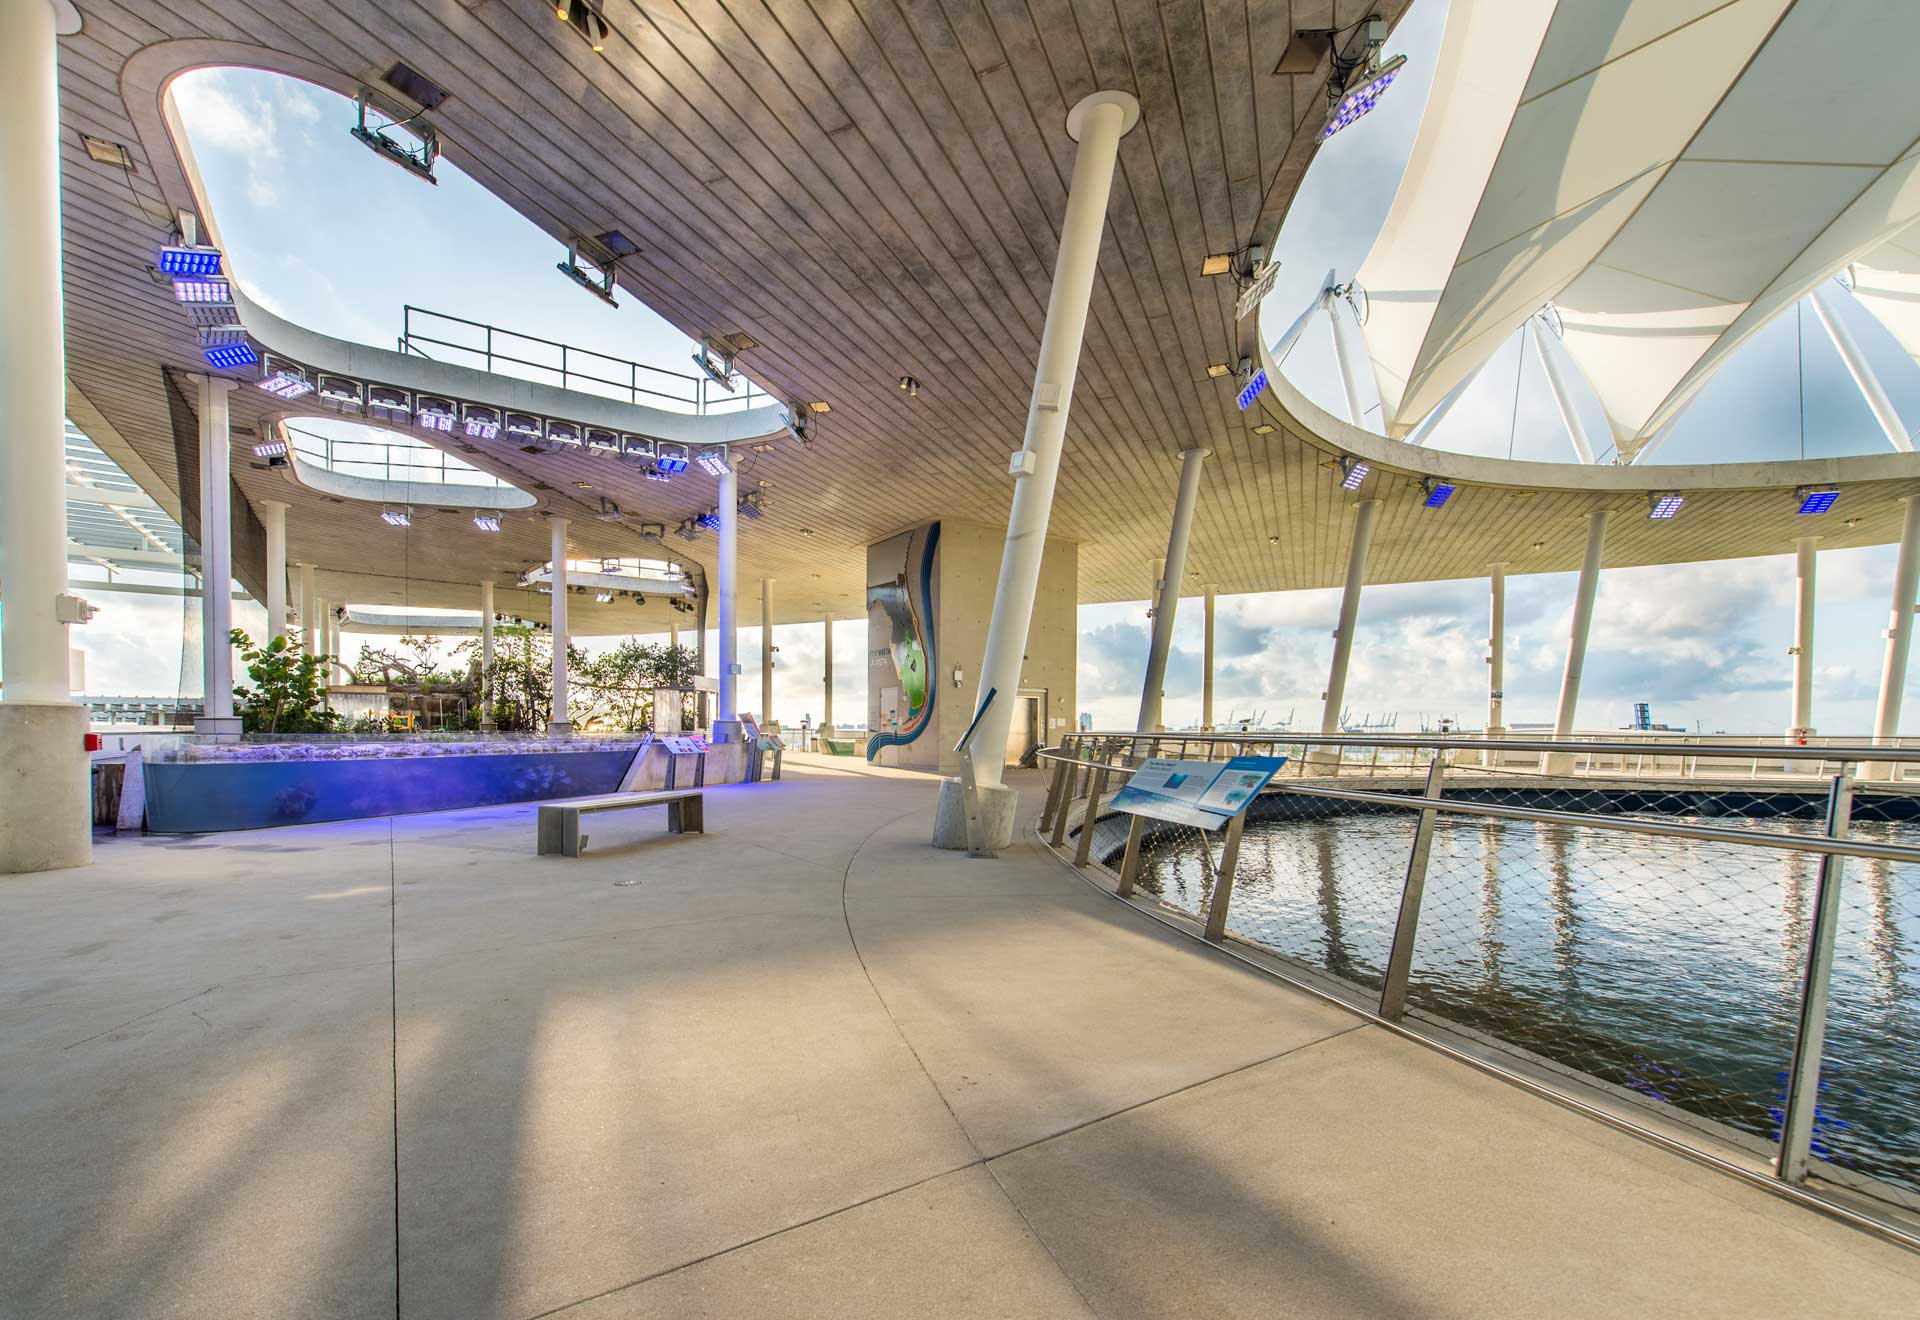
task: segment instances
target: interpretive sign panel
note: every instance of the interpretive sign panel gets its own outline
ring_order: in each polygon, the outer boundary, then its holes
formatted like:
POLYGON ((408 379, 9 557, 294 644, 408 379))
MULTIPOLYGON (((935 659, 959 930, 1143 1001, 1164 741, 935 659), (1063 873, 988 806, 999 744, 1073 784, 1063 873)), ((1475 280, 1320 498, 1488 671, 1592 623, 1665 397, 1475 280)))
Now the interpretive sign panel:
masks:
POLYGON ((662 736, 658 741, 664 745, 672 755, 704 753, 709 745, 703 737, 696 735, 674 736, 676 735, 662 736))
POLYGON ((1282 766, 1286 758, 1242 756, 1223 762, 1178 760, 1157 758, 1147 761, 1113 799, 1111 805, 1119 811, 1214 830, 1242 813, 1282 766))

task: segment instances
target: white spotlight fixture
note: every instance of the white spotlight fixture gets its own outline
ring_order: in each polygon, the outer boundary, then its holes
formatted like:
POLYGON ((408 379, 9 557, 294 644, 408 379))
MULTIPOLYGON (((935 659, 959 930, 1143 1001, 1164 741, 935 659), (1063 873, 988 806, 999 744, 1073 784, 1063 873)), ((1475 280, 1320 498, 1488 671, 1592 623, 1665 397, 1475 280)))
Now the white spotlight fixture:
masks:
POLYGON ((912 398, 917 398, 920 386, 918 379, 910 375, 902 375, 899 379, 898 388, 912 398))
POLYGON ((501 531, 502 525, 501 516, 497 513, 482 511, 476 511, 472 516, 472 521, 476 529, 482 532, 497 533, 501 531))
POLYGON ((367 404, 369 409, 377 415, 396 419, 411 417, 413 400, 410 392, 383 385, 369 385, 367 391, 367 404))
POLYGON ((590 260, 583 264, 579 258, 578 241, 568 246, 566 259, 556 265, 556 269, 567 276, 580 287, 611 307, 617 308, 618 304, 613 295, 617 262, 612 261, 596 264, 590 260))
POLYGON ((732 471, 725 448, 717 446, 701 449, 696 460, 704 472, 717 477, 726 475, 732 471))
POLYGON ((1397 55, 1379 66, 1360 75, 1359 81, 1336 99, 1318 136, 1319 141, 1323 142, 1370 112, 1390 85, 1394 82, 1406 60, 1405 55, 1397 55))
POLYGON ((1356 491, 1370 472, 1370 465, 1347 456, 1339 460, 1343 476, 1341 484, 1345 490, 1356 491))
POLYGON ((498 437, 501 427, 501 415, 499 410, 481 405, 465 404, 462 409, 463 430, 469 438, 492 440, 498 437))
POLYGON ((603 590, 595 593, 595 603, 604 604, 612 603, 615 598, 615 592, 603 590))
POLYGON ((363 404, 363 389, 358 381, 343 377, 324 374, 320 374, 317 379, 317 392, 320 399, 327 402, 357 408, 363 404))
POLYGON ((284 400, 290 400, 301 397, 313 390, 313 386, 302 369, 297 366, 269 357, 264 364, 262 378, 257 383, 258 388, 284 400))
POLYGON ((708 339, 702 338, 697 350, 692 356, 692 361, 712 380, 730 393, 736 388, 738 378, 733 369, 731 355, 708 339))
POLYGON ((618 455, 621 451, 621 439, 619 433, 606 428, 587 426, 583 431, 583 441, 586 448, 594 452, 618 455))
POLYGON ((1675 493, 1662 493, 1654 492, 1649 494, 1649 520, 1667 520, 1675 517, 1684 503, 1685 496, 1675 493))
POLYGON ((434 396, 420 395, 415 399, 413 412, 415 423, 424 429, 451 434, 456 419, 457 407, 451 400, 434 396))
POLYGON ((411 508, 390 508, 384 508, 381 514, 383 522, 396 527, 411 527, 411 508))
POLYGON ((582 443, 582 431, 578 425, 570 422, 549 420, 546 427, 546 436, 549 443, 558 447, 579 448, 582 443))
POLYGON ((502 428, 508 436, 516 439, 536 441, 544 440, 544 424, 541 418, 530 414, 509 411, 505 413, 502 428))
POLYGON ((252 452, 257 457, 264 458, 283 457, 287 455, 289 451, 288 443, 283 439, 275 438, 268 438, 253 445, 252 452))

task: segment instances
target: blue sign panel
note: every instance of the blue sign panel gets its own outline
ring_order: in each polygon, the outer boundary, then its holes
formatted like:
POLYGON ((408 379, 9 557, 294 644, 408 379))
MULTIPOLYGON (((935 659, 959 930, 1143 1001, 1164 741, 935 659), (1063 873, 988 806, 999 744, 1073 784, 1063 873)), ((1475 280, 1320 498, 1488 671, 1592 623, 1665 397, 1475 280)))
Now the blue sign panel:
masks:
POLYGON ((1138 769, 1110 804, 1122 812, 1192 825, 1211 830, 1244 813, 1255 798, 1284 763, 1286 758, 1241 756, 1224 762, 1151 759, 1138 769))
POLYGON ((1243 411, 1268 387, 1268 378, 1263 368, 1257 371, 1237 396, 1238 408, 1243 411))

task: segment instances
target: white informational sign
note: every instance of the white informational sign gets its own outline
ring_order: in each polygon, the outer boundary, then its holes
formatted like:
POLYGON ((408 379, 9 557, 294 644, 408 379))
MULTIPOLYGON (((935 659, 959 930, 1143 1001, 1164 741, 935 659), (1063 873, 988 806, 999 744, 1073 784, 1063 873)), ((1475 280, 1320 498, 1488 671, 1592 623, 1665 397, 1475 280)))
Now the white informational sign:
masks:
POLYGON ((1236 757, 1224 762, 1152 759, 1139 768, 1111 802, 1119 811, 1214 830, 1244 812, 1284 763, 1285 758, 1261 757, 1236 757))
POLYGON ((709 748, 705 739, 697 735, 670 735, 657 739, 672 755, 693 754, 702 754, 709 748))

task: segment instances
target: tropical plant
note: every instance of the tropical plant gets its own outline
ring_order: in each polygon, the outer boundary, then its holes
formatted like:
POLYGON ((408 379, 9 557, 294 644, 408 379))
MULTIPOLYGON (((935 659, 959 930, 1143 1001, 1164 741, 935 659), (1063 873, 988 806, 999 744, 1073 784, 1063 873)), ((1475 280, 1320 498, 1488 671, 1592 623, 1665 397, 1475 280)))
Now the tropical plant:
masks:
POLYGON ((306 654, 283 635, 271 637, 265 645, 256 648, 245 631, 233 628, 230 635, 231 644, 238 650, 251 686, 236 686, 234 690, 245 732, 302 733, 330 732, 338 728, 340 721, 338 714, 324 708, 321 676, 331 657, 306 654))

